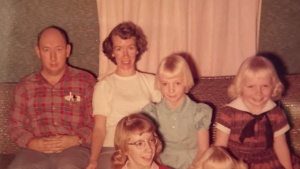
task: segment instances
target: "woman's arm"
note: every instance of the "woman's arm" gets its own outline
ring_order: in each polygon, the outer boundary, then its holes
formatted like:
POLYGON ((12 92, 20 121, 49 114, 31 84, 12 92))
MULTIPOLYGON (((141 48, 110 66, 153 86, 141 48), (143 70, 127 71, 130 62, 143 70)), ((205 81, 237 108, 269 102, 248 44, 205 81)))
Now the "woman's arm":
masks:
POLYGON ((229 138, 229 134, 226 133, 216 128, 216 132, 214 145, 218 146, 222 146, 227 147, 228 142, 229 138))
POLYGON ((281 135, 274 137, 274 143, 273 147, 276 154, 280 162, 284 167, 286 169, 292 169, 291 157, 290 154, 289 147, 288 147, 285 134, 281 134, 281 135))
POLYGON ((85 169, 95 169, 97 166, 99 156, 103 145, 106 133, 106 117, 101 115, 95 115, 94 120, 95 118, 95 121, 93 131, 91 147, 91 153, 90 162, 87 168, 85 169))

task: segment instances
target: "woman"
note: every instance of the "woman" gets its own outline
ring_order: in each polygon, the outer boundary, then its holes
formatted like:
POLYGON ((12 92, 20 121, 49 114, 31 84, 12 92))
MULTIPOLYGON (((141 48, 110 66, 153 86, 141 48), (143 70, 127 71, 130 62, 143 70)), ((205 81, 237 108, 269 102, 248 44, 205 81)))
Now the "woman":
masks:
POLYGON ((91 150, 91 157, 88 169, 101 168, 111 168, 110 158, 114 150, 113 145, 116 125, 120 119, 130 114, 140 112, 144 106, 150 102, 157 102, 161 100, 161 95, 159 91, 154 89, 154 81, 155 77, 152 75, 139 72, 136 69, 136 63, 147 48, 147 40, 142 30, 132 22, 123 22, 116 26, 105 40, 103 43, 103 52, 111 61, 117 65, 115 72, 107 76, 95 85, 93 97, 93 113, 95 121, 93 132, 91 150))
POLYGON ((113 169, 167 169, 167 167, 159 166, 157 162, 158 156, 162 149, 162 144, 157 134, 157 129, 150 119, 141 113, 136 113, 125 117, 121 119, 117 125, 115 135, 114 145, 116 150, 112 157, 112 161, 113 169))

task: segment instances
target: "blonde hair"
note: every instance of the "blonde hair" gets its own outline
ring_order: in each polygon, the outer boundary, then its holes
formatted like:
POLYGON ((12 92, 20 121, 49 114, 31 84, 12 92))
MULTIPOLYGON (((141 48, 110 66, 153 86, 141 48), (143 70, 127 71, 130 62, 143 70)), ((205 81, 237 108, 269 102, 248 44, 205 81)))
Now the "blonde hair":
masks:
POLYGON ((185 92, 188 93, 191 88, 193 87, 194 83, 193 77, 189 65, 186 60, 182 55, 178 53, 179 54, 174 53, 162 59, 158 67, 157 74, 156 72, 155 88, 159 90, 161 89, 161 81, 160 83, 161 78, 166 78, 183 77, 186 88, 185 92))
POLYGON ((206 150, 206 151, 196 163, 190 167, 188 168, 191 169, 248 169, 248 166, 243 162, 236 159, 232 157, 224 147, 217 146, 213 146, 206 150))
MULTIPOLYGON (((116 127, 114 143, 115 151, 111 158, 112 162, 113 169, 120 169, 125 165, 127 160, 128 160, 127 155, 125 154, 128 150, 128 142, 130 138, 131 135, 136 135, 136 134, 140 135, 144 133, 151 132, 158 139, 158 143, 156 146, 156 150, 155 154, 154 159, 158 158, 158 154, 162 151, 162 143, 160 139, 157 134, 157 128, 151 120, 145 115, 141 113, 135 113, 130 115, 129 115, 122 118, 118 123, 116 127)), ((159 161, 155 161, 158 162, 159 164, 159 161)))
POLYGON ((228 91, 228 96, 232 99, 234 99, 241 95, 241 91, 244 79, 251 77, 250 78, 254 77, 258 78, 271 77, 272 79, 272 83, 274 88, 272 94, 272 100, 276 100, 280 98, 283 92, 284 87, 278 76, 273 64, 268 59, 261 56, 254 56, 247 58, 241 65, 236 76, 235 77, 233 83, 229 86, 228 91))

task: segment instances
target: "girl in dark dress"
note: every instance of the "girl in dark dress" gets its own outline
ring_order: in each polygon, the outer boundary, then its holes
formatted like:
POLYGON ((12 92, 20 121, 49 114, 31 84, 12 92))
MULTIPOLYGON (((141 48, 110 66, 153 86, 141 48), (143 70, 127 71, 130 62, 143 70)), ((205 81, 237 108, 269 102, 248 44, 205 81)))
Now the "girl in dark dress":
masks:
POLYGON ((299 159, 293 158, 291 156, 287 142, 285 133, 290 129, 285 112, 277 106, 274 101, 280 98, 283 90, 283 86, 279 79, 275 69, 271 62, 266 58, 259 56, 253 56, 255 57, 250 57, 243 62, 233 82, 229 87, 228 94, 233 100, 218 113, 216 119, 216 136, 215 145, 228 147, 231 152, 238 158, 242 159, 249 164, 250 169, 293 169, 300 168, 299 159))

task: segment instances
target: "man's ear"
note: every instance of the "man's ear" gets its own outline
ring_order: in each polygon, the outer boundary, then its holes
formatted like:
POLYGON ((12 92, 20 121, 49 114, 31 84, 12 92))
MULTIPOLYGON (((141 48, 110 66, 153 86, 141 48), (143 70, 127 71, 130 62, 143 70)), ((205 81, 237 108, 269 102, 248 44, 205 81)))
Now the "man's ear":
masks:
POLYGON ((71 52, 71 45, 69 44, 67 44, 67 58, 70 56, 71 52))
POLYGON ((40 59, 40 50, 38 46, 35 46, 35 52, 38 58, 40 59))

